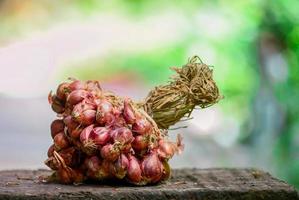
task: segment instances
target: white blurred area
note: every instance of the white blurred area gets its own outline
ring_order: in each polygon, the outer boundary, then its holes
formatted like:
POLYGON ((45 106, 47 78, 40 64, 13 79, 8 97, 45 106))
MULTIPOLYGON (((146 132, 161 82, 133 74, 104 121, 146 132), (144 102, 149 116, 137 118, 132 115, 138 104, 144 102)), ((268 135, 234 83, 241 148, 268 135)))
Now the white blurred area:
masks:
MULTIPOLYGON (((47 103, 47 93, 57 85, 57 77, 62 68, 70 64, 94 57, 103 57, 113 52, 127 52, 125 53, 144 51, 181 40, 190 29, 194 30, 193 24, 182 14, 171 12, 167 12, 158 16, 150 16, 139 22, 133 21, 120 15, 101 14, 91 17, 87 20, 76 20, 58 23, 45 31, 37 31, 27 36, 18 38, 0 47, 0 107, 1 111, 0 118, 1 135, 0 146, 0 169, 29 168, 44 168, 43 162, 46 158, 46 152, 51 143, 49 125, 55 116, 47 103)), ((217 105, 209 109, 193 111, 193 120, 181 124, 188 125, 188 129, 181 129, 170 132, 171 137, 175 138, 176 133, 180 133, 184 136, 185 150, 181 156, 175 156, 171 163, 175 168, 182 167, 242 167, 252 165, 252 159, 246 147, 238 145, 236 141, 239 135, 240 123, 237 119, 225 116, 217 105)), ((229 22, 219 16, 206 11, 198 14, 196 18, 196 29, 199 34, 211 34, 211 37, 228 34, 228 30, 233 30, 234 23, 229 22), (205 23, 207 19, 216 23, 205 23)), ((216 58, 212 48, 201 44, 194 44, 186 58, 195 53, 200 53, 208 63, 213 63, 216 58)), ((146 94, 139 84, 134 87, 125 87, 119 86, 115 89, 121 94, 128 94, 137 99, 142 99, 146 94)), ((113 90, 111 84, 106 86, 113 90)))
POLYGON ((55 79, 61 68, 71 63, 75 63, 90 58, 104 56, 114 51, 130 53, 144 51, 177 41, 185 31, 183 19, 179 15, 167 14, 157 17, 149 17, 141 22, 137 23, 116 15, 100 15, 92 18, 87 21, 77 21, 65 23, 61 23, 44 32, 34 33, 27 38, 22 38, 0 48, 0 65, 1 69, 0 80, 0 92, 11 97, 31 98, 45 95, 48 91, 56 85, 55 79))

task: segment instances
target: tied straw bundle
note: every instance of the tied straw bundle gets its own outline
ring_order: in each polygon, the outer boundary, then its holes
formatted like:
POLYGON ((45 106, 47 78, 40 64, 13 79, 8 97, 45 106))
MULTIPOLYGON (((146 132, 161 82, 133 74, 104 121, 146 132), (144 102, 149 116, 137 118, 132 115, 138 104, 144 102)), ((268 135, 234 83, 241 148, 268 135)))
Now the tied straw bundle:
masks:
POLYGON ((208 107, 216 103, 223 98, 219 93, 219 90, 213 78, 213 71, 210 66, 204 64, 198 56, 193 56, 188 62, 188 63, 180 68, 172 68, 177 74, 172 79, 168 85, 161 85, 152 90, 147 97, 143 106, 146 111, 155 121, 160 129, 167 129, 178 122, 184 117, 189 118, 193 109, 197 106, 204 108, 208 107))

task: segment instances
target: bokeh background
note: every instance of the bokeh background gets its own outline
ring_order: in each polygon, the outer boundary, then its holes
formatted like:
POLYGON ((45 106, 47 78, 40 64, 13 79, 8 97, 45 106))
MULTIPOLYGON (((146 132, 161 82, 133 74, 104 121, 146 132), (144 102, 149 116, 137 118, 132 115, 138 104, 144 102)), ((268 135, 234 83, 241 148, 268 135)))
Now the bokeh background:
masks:
POLYGON ((105 88, 124 96, 129 96, 141 101, 154 86, 167 82, 172 72, 168 67, 184 65, 192 55, 199 55, 204 62, 214 67, 214 76, 222 94, 226 97, 216 105, 207 109, 194 111, 192 121, 184 122, 188 129, 179 129, 170 133, 174 137, 179 132, 184 136, 185 150, 183 154, 172 159, 171 163, 175 168, 184 167, 255 167, 263 169, 299 188, 299 13, 299 0, 247 0, 242 1, 220 0, 190 0, 186 1, 174 0, 153 0, 149 1, 135 0, 116 0, 106 1, 84 0, 0 0, 0 163, 0 169, 43 168, 47 150, 51 143, 49 125, 55 117, 47 102, 48 91, 55 89, 58 83, 70 77, 82 79, 98 79, 105 88))

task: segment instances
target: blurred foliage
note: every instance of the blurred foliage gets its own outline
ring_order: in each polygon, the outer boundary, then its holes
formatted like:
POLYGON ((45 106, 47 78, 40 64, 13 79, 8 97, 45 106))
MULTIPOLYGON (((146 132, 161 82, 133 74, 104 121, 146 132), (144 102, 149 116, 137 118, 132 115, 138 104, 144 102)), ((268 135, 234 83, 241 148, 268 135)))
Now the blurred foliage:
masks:
MULTIPOLYGON (((0 5, 0 21, 1 25, 0 36, 0 43, 24 33, 33 26, 37 29, 47 27, 62 18, 70 21, 74 15, 82 20, 100 12, 117 12, 137 22, 142 20, 149 16, 155 16, 165 12, 181 13, 188 23, 189 31, 181 40, 173 44, 134 54, 127 54, 118 52, 100 59, 92 58, 84 62, 76 64, 75 70, 72 65, 64 69, 60 78, 72 76, 84 79, 97 78, 104 80, 124 71, 138 74, 145 83, 151 86, 165 82, 171 74, 169 67, 185 64, 188 58, 194 53, 198 54, 204 62, 208 62, 206 58, 210 56, 213 63, 206 63, 214 66, 214 75, 222 93, 226 99, 220 102, 221 109, 228 115, 233 115, 242 125, 250 120, 254 99, 258 98, 256 92, 261 85, 257 43, 261 33, 271 32, 284 43, 283 55, 288 65, 288 75, 286 81, 274 83, 274 95, 283 109, 286 116, 283 132, 276 137, 273 155, 275 167, 279 176, 299 188, 299 119, 298 91, 299 85, 299 0, 252 0, 242 1, 214 0, 210 1, 198 0, 179 1, 159 0, 146 1, 140 0, 114 0, 110 1, 82 0, 40 1, 28 0, 26 4, 16 0, 6 1, 1 0, 0 5), (210 30, 208 26, 198 24, 198 16, 213 11, 210 15, 216 18, 225 28, 218 33, 210 30), (21 12, 25 6, 32 6, 41 13, 39 18, 33 19, 24 17, 21 12)), ((240 141, 246 140, 250 133, 245 127, 240 135, 240 141)), ((214 22, 207 21, 206 24, 214 22)))

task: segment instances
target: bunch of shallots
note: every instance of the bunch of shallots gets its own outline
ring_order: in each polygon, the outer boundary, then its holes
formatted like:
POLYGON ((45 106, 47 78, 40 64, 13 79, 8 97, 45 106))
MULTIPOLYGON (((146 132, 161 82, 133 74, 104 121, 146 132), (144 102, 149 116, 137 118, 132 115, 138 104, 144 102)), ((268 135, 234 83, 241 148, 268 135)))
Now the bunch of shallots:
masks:
POLYGON ((183 147, 179 134, 176 143, 168 141, 166 130, 161 130, 152 118, 146 113, 141 105, 135 103, 127 98, 122 98, 107 91, 103 91, 97 81, 87 81, 71 80, 59 85, 55 94, 49 93, 49 102, 52 108, 57 114, 58 118, 53 121, 51 125, 51 134, 54 144, 48 149, 48 158, 45 162, 46 165, 56 172, 50 178, 66 184, 75 183, 80 183, 86 180, 124 180, 130 183, 138 185, 153 184, 168 179, 170 175, 170 169, 167 161, 176 153, 180 153, 183 147))

